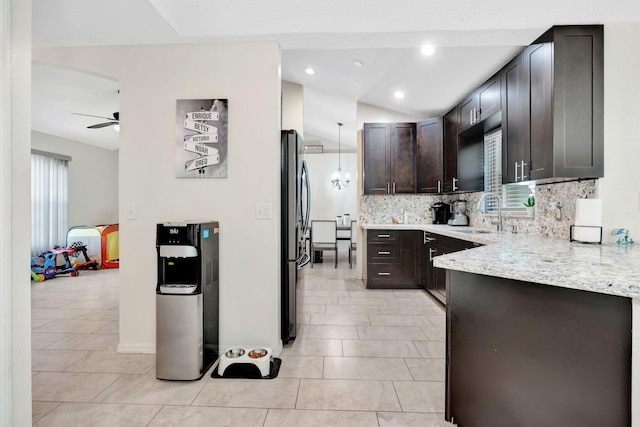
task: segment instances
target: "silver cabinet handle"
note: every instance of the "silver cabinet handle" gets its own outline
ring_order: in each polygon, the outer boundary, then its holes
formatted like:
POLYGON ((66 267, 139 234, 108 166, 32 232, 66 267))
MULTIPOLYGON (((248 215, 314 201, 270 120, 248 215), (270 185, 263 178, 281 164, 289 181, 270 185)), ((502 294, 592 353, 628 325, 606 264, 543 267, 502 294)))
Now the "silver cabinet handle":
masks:
POLYGON ((519 181, 518 180, 518 163, 516 160, 515 165, 515 182, 519 181))
POLYGON ((481 113, 481 110, 476 108, 475 110, 474 108, 476 117, 475 121, 476 123, 479 122, 481 113))
POLYGON ((390 251, 378 251, 378 255, 390 255, 390 251))
POLYGON ((393 190, 392 193, 395 194, 396 192, 396 184, 394 181, 392 186, 393 190))
POLYGON ((390 194, 390 185, 388 181, 387 184, 387 194, 390 194))
POLYGON ((434 241, 437 239, 433 237, 426 232, 424 232, 424 236, 423 241, 425 243, 429 242, 434 241))
POLYGON ((528 178, 528 176, 525 176, 524 173, 524 168, 527 164, 526 162, 522 161, 521 162, 521 179, 524 180, 526 178, 528 178))
POLYGON ((429 262, 432 262, 433 260, 433 256, 436 252, 436 249, 432 248, 430 248, 429 251, 429 262))
POLYGON ((441 193, 441 182, 442 181, 438 180, 437 185, 437 193, 441 193))
POLYGON ((377 237, 380 238, 389 238, 391 237, 390 234, 378 234, 377 237))
POLYGON ((470 125, 474 124, 473 123, 473 110, 474 109, 470 110, 470 125))
POLYGON ((457 191, 458 190, 458 186, 457 185, 458 179, 454 177, 452 180, 453 187, 453 191, 457 191))
POLYGON ((380 272, 376 274, 379 276, 389 276, 392 274, 388 272, 380 272))

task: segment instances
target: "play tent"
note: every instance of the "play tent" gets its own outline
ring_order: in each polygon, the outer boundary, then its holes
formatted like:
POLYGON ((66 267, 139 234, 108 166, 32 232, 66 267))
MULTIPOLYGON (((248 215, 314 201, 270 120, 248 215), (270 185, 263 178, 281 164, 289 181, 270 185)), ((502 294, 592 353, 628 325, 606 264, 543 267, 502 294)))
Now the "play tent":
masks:
POLYGON ((110 225, 86 226, 79 226, 71 227, 68 232, 66 244, 68 248, 72 243, 80 241, 87 247, 87 252, 90 258, 97 261, 101 268, 119 268, 119 224, 108 224, 110 225))

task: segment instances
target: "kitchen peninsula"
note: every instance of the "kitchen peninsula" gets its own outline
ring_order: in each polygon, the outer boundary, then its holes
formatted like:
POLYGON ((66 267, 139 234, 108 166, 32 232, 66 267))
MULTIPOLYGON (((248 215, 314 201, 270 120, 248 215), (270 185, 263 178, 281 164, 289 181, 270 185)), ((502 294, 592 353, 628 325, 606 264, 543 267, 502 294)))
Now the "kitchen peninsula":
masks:
POLYGON ((583 244, 529 235, 505 233, 474 233, 469 228, 419 224, 394 225, 368 224, 362 228, 377 229, 420 230, 476 242, 484 246, 433 258, 434 267, 447 269, 447 357, 446 418, 462 427, 475 426, 562 425, 573 426, 632 425, 632 397, 638 399, 636 372, 632 373, 633 319, 638 318, 637 303, 640 292, 640 249, 629 246, 583 244))

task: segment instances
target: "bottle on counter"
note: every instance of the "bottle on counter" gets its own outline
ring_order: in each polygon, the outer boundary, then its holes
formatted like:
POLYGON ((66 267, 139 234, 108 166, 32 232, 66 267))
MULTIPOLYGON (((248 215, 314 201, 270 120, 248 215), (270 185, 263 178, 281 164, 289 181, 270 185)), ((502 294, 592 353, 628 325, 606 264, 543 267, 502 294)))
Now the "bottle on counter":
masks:
POLYGON ((350 225, 350 214, 346 213, 342 216, 343 220, 342 225, 346 226, 350 225))

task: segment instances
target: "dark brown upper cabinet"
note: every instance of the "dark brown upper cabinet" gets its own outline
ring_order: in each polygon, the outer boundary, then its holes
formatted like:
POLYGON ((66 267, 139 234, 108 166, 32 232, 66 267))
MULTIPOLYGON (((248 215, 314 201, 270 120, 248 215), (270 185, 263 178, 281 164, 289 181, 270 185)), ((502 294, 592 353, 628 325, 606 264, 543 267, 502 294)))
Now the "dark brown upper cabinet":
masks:
POLYGON ((525 84, 524 53, 520 53, 502 69, 502 88, 501 93, 502 101, 502 180, 504 184, 528 180, 528 165, 530 161, 530 144, 529 138, 525 138, 525 122, 529 120, 525 115, 525 99, 526 91, 525 84))
POLYGON ((455 107, 443 116, 443 179, 442 192, 452 192, 458 190, 458 109, 455 107))
POLYGON ((364 166, 363 170, 364 180, 364 194, 385 194, 416 193, 416 123, 364 123, 364 143, 363 148, 364 166))
POLYGON ((417 123, 417 157, 416 161, 417 179, 417 193, 441 193, 443 190, 443 131, 441 118, 433 118, 417 123))
POLYGON ((518 172, 525 175, 523 180, 535 180, 542 183, 575 178, 596 178, 604 176, 603 47, 603 26, 563 26, 553 27, 523 51, 524 85, 525 89, 524 100, 524 127, 523 145, 529 145, 528 161, 526 152, 523 158, 524 164, 518 172))
POLYGON ((391 146, 391 168, 390 173, 391 191, 393 194, 404 193, 416 193, 416 154, 417 148, 416 123, 391 123, 390 128, 391 138, 390 142, 391 146))
POLYGON ((462 101, 458 106, 458 112, 459 132, 463 132, 493 115, 501 109, 500 82, 500 74, 496 74, 462 101))

